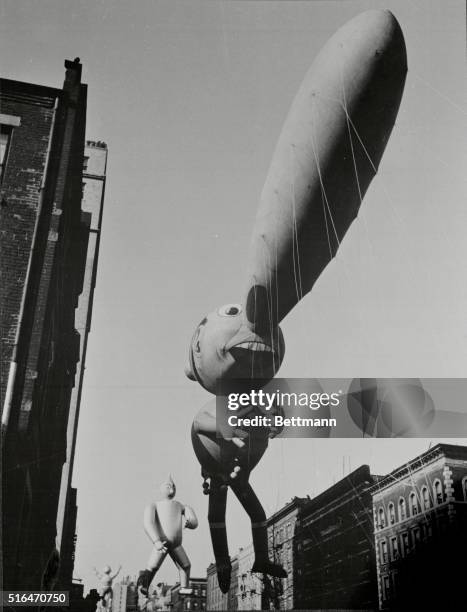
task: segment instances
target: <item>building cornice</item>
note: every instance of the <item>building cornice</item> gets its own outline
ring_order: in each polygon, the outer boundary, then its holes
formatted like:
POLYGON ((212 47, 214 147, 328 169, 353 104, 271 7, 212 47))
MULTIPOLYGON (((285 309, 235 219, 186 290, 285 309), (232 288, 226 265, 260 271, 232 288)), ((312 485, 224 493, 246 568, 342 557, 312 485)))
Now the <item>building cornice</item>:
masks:
POLYGON ((380 493, 385 489, 395 484, 402 479, 409 475, 412 476, 414 471, 416 471, 430 463, 433 463, 443 458, 452 459, 462 459, 467 460, 467 447, 458 445, 438 444, 412 460, 397 468, 379 480, 373 485, 369 489, 372 495, 380 493))

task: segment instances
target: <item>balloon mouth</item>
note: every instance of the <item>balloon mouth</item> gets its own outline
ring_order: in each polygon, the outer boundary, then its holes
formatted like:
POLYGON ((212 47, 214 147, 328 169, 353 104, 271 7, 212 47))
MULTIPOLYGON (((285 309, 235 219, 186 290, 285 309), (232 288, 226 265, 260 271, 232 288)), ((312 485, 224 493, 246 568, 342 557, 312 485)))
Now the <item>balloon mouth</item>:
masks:
POLYGON ((230 352, 232 353, 232 349, 236 349, 238 348, 242 349, 246 349, 253 352, 258 352, 273 353, 273 348, 269 345, 263 342, 259 341, 244 341, 237 344, 230 348, 230 352))
POLYGON ((278 363, 278 357, 272 347, 266 344, 254 341, 256 342, 246 342, 240 343, 231 348, 229 352, 238 365, 247 367, 250 371, 256 375, 260 375, 265 369, 269 369, 277 361, 278 363))

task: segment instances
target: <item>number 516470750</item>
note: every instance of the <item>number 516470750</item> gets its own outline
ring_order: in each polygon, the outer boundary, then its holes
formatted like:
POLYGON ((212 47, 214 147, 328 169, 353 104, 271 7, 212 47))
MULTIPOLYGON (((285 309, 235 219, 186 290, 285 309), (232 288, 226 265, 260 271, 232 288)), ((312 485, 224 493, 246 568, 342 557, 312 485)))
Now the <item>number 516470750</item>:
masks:
POLYGON ((16 606, 69 606, 69 593, 64 591, 44 591, 40 592, 30 591, 2 591, 2 602, 4 606, 13 604, 16 606))

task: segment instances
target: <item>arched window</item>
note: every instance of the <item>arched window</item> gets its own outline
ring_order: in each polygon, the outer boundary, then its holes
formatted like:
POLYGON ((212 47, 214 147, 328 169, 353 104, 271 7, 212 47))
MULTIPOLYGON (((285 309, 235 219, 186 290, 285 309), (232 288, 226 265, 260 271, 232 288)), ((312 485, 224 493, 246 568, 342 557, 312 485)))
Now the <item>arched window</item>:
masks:
POLYGON ((398 506, 399 520, 405 520, 407 516, 405 499, 401 497, 399 500, 398 506))
POLYGON ((394 502, 390 502, 388 506, 388 514, 389 522, 390 524, 394 524, 396 519, 395 512, 394 502))
POLYGON ((414 516, 418 514, 418 504, 417 497, 415 492, 411 492, 409 500, 410 506, 410 510, 411 516, 414 516))
POLYGON ((462 480, 462 490, 464 501, 467 501, 467 476, 465 476, 462 480))
POLYGON ((379 509, 378 516, 378 524, 379 528, 383 529, 386 525, 386 522, 384 510, 381 506, 379 509))
POLYGON ((432 505, 431 503, 430 494, 428 489, 425 485, 422 489, 422 494, 423 506, 424 510, 426 510, 430 509, 432 505))
POLYGON ((443 493, 441 481, 438 479, 434 481, 433 487, 434 493, 434 497, 436 504, 440 504, 443 503, 443 493))

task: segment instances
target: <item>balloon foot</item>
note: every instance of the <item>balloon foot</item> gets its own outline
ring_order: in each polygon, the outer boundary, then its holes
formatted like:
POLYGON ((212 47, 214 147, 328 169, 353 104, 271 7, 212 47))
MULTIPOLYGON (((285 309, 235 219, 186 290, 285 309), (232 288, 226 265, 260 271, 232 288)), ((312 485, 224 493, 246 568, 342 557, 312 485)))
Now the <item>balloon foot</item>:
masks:
POLYGON ((280 565, 267 561, 262 562, 260 561, 255 561, 251 571, 254 573, 261 573, 266 574, 273 577, 282 578, 287 578, 287 572, 280 565))

